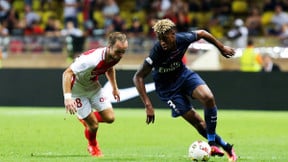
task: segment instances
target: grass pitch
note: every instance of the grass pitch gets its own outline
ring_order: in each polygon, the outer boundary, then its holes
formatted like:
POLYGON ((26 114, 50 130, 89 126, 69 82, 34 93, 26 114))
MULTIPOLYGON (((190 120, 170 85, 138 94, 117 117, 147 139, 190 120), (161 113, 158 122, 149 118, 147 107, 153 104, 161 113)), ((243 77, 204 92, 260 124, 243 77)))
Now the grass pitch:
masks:
MULTIPOLYGON (((116 121, 112 124, 100 124, 99 132, 97 137, 101 148, 105 156, 101 158, 95 158, 90 156, 86 150, 87 143, 83 133, 83 127, 74 116, 65 113, 64 108, 38 108, 0 107, 0 162, 79 162, 102 161, 117 162, 121 161, 126 162, 130 161, 153 162, 187 162, 192 161, 187 158, 188 148, 190 144, 196 140, 204 140, 192 127, 181 118, 172 118, 170 114, 170 110, 156 109, 156 122, 152 125, 146 125, 144 109, 123 109, 115 108, 116 121)), ((288 145, 288 140, 287 136, 288 132, 288 111, 251 111, 219 110, 217 132, 227 141, 234 144, 240 162, 281 162, 288 161, 287 151, 288 145)), ((213 162, 223 162, 228 161, 226 157, 213 157, 208 161, 213 162)), ((203 114, 202 110, 199 110, 200 114, 203 114)))

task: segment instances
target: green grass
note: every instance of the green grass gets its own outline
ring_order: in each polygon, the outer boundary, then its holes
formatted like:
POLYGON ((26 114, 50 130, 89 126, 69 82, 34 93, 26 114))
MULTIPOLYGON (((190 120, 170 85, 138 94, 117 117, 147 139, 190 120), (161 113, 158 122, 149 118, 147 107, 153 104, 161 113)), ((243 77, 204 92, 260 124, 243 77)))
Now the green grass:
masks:
MULTIPOLYGON (((105 157, 96 159, 88 155, 86 149, 87 143, 84 137, 83 131, 83 127, 74 116, 65 113, 64 108, 22 108, 0 107, 0 162, 58 162, 70 162, 115 161, 168 162, 189 162, 187 155, 189 145, 194 141, 199 139, 203 139, 192 127, 181 118, 171 118, 169 110, 164 110, 156 109, 156 122, 152 125, 146 125, 144 109, 115 109, 116 121, 112 124, 100 124, 99 132, 97 137, 105 157)), ((251 111, 219 110, 217 132, 226 140, 234 144, 236 152, 240 157, 239 161, 245 162, 249 161, 253 162, 288 161, 287 152, 288 144, 288 140, 287 136, 288 132, 288 112, 282 111, 251 111)), ((210 162, 218 162, 227 161, 226 157, 218 158, 211 157, 210 162)))

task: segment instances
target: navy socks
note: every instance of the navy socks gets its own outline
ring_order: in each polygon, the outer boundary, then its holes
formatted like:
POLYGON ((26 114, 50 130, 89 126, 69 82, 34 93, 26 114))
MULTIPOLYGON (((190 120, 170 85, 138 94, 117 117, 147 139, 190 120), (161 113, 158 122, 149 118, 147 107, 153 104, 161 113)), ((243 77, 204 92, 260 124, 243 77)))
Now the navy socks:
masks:
POLYGON ((207 137, 208 141, 215 141, 216 135, 215 131, 217 122, 217 107, 213 107, 215 108, 206 108, 204 111, 205 120, 207 128, 207 137))

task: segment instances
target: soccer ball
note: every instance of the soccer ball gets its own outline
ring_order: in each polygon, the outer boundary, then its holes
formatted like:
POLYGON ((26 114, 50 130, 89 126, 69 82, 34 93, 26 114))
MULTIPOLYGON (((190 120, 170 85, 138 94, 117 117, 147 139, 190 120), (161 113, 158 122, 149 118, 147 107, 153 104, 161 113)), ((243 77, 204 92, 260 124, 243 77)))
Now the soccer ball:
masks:
POLYGON ((190 158, 194 161, 208 161, 210 159, 210 155, 211 149, 208 143, 200 140, 194 142, 189 146, 189 150, 188 154, 189 158, 190 158))

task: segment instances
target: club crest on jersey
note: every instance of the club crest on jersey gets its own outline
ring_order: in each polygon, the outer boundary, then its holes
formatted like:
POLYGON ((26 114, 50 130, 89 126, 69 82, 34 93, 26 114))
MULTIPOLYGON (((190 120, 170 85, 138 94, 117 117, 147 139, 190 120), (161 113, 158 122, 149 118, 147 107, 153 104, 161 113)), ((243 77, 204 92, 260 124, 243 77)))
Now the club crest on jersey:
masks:
POLYGON ((172 54, 170 57, 170 59, 173 59, 180 54, 179 50, 177 48, 177 50, 172 52, 171 54, 172 54))
POLYGON ((99 100, 99 102, 103 102, 107 99, 105 97, 101 97, 99 100))

